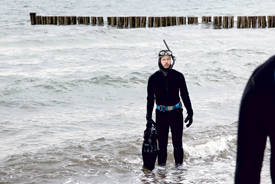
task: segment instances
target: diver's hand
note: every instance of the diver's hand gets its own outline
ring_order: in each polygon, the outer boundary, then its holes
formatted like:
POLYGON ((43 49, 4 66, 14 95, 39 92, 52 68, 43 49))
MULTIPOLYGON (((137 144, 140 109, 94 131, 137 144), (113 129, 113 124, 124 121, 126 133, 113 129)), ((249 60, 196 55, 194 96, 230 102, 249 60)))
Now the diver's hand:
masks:
POLYGON ((191 124, 193 123, 193 116, 192 115, 188 115, 185 120, 185 123, 187 123, 186 127, 188 127, 191 126, 191 124), (189 122, 188 121, 189 121, 189 122), (188 123, 187 122, 188 122, 188 123))
POLYGON ((155 123, 152 119, 148 119, 147 122, 146 126, 147 128, 151 128, 153 124, 155 127, 155 123))

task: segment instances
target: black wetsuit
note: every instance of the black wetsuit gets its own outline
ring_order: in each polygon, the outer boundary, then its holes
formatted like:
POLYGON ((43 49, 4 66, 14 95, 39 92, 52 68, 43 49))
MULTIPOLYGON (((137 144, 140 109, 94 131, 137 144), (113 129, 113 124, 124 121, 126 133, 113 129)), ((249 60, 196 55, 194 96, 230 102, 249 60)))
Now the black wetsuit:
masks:
MULTIPOLYGON (((152 118, 152 114, 155 98, 156 100, 156 105, 173 106, 180 102, 180 95, 189 115, 193 116, 193 112, 187 88, 185 80, 183 74, 175 70, 171 69, 165 77, 162 71, 158 71, 151 75, 148 81, 147 92, 147 120, 152 118)), ((182 164, 183 160, 182 136, 183 128, 183 121, 182 108, 163 112, 156 109, 156 126, 158 134, 159 151, 158 158, 158 165, 165 165, 167 157, 167 145, 168 141, 169 125, 171 128, 173 145, 174 149, 174 156, 176 164, 182 164)))
POLYGON ((275 82, 274 78, 275 62, 275 56, 274 56, 256 69, 250 78, 245 89, 241 102, 239 116, 237 151, 237 159, 235 175, 235 184, 247 183, 252 184, 260 183, 260 175, 266 142, 268 135, 271 143, 271 157, 270 161, 271 165, 270 169, 271 173, 272 183, 275 183, 275 133, 275 82))

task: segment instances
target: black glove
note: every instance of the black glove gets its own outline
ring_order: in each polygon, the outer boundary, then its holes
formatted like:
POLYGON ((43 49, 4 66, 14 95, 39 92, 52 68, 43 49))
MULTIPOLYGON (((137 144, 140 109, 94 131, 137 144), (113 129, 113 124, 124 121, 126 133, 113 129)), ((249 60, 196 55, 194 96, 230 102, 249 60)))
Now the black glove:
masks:
POLYGON ((151 119, 148 119, 147 122, 146 126, 147 128, 151 128, 153 124, 155 126, 156 123, 151 119))
POLYGON ((193 123, 193 115, 188 115, 185 120, 185 124, 188 120, 189 121, 187 125, 185 126, 188 127, 193 123))

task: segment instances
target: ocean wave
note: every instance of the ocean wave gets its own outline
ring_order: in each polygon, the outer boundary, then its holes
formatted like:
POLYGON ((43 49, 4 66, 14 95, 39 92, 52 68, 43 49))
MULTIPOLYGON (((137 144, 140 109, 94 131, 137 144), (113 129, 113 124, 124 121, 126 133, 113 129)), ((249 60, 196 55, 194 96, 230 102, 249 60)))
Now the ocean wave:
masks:
POLYGON ((237 144, 237 122, 234 123, 230 125, 218 126, 208 129, 198 132, 197 131, 196 135, 187 135, 187 137, 192 140, 188 140, 188 142, 184 142, 184 148, 187 158, 192 160, 196 158, 196 160, 200 158, 204 160, 213 159, 231 158, 235 156, 237 144))
POLYGON ((132 72, 132 73, 122 76, 114 75, 110 75, 106 74, 90 78, 86 79, 73 80, 68 82, 68 84, 83 85, 88 85, 92 84, 103 86, 110 86, 118 88, 124 87, 129 88, 134 87, 135 84, 142 84, 146 83, 147 79, 145 79, 143 75, 141 73, 137 72, 132 72))
MULTIPOLYGON (((141 153, 142 137, 136 135, 128 136, 126 141, 125 136, 113 138, 102 136, 89 140, 85 138, 81 140, 77 139, 67 139, 52 145, 44 146, 41 145, 38 149, 27 152, 22 150, 18 153, 10 155, 1 161, 0 172, 1 180, 5 182, 38 182, 46 181, 51 182, 58 181, 83 182, 88 179, 95 182, 100 182, 104 179, 105 182, 115 182, 126 183, 133 180, 140 181, 156 181, 160 179, 168 182, 183 181, 187 171, 190 176, 199 173, 190 174, 192 170, 197 168, 199 172, 209 172, 209 166, 217 164, 229 168, 228 163, 235 159, 236 143, 235 134, 231 135, 236 123, 226 126, 217 126, 214 133, 209 129, 196 134, 191 141, 187 141, 188 145, 184 143, 185 156, 184 161, 187 166, 185 170, 178 170, 174 169, 173 151, 169 145, 168 159, 166 168, 162 168, 156 167, 155 171, 149 172, 142 170, 142 157, 141 153), (188 171, 189 167, 191 171, 188 171)), ((210 177, 197 178, 193 177, 192 181, 221 181, 210 177)), ((218 170, 219 166, 214 167, 215 172, 222 172, 218 170)), ((188 134, 187 138, 193 137, 188 134)))
POLYGON ((186 151, 187 157, 190 157, 190 159, 199 158, 206 160, 214 156, 216 158, 222 158, 227 157, 230 155, 231 155, 232 150, 235 150, 236 152, 236 136, 228 136, 226 137, 217 137, 210 139, 205 139, 204 141, 197 143, 194 145, 184 146, 184 150, 186 151))
POLYGON ((81 176, 89 177, 93 178, 99 176, 107 176, 112 170, 112 173, 126 173, 132 170, 136 170, 134 167, 138 165, 141 169, 141 159, 139 149, 132 152, 133 153, 126 151, 134 148, 126 146, 134 142, 123 144, 119 141, 114 141, 104 138, 99 138, 89 143, 88 141, 83 143, 74 141, 72 142, 68 140, 64 143, 42 148, 36 151, 26 153, 22 152, 17 154, 10 155, 0 162, 2 162, 0 169, 0 176, 2 181, 7 182, 14 182, 18 181, 25 182, 35 181, 39 184, 45 177, 50 181, 57 180, 61 180, 65 178, 81 176), (125 150, 125 153, 122 153, 118 150, 125 150))
POLYGON ((1 98, 0 102, 0 106, 5 107, 13 108, 30 109, 35 109, 40 107, 53 106, 62 106, 71 104, 75 104, 77 102, 87 101, 86 98, 92 99, 96 99, 100 100, 108 98, 116 98, 111 95, 110 97, 110 92, 119 88, 126 88, 128 89, 137 88, 141 85, 143 85, 147 82, 147 78, 140 72, 131 72, 122 76, 116 75, 104 74, 88 78, 76 79, 70 75, 70 78, 46 78, 28 77, 20 79, 10 79, 9 83, 4 83, 0 89, 0 94, 1 98))

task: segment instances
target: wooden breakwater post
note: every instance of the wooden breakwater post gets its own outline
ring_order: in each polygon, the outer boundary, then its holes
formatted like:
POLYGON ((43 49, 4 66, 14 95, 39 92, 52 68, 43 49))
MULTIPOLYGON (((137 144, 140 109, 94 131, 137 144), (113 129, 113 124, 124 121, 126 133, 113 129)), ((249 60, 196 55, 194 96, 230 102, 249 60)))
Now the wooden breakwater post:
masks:
POLYGON ((53 16, 52 19, 53 22, 52 23, 53 25, 57 25, 58 23, 58 21, 57 16, 53 16))
POLYGON ((167 25, 167 17, 160 17, 160 27, 166 27, 167 25))
POLYGON ((136 17, 135 16, 131 16, 130 18, 129 16, 129 27, 132 28, 136 28, 136 17))
POLYGON ((97 18, 93 16, 91 18, 91 25, 96 25, 97 23, 97 18))
POLYGON ((116 27, 117 25, 117 17, 111 17, 111 25, 112 27, 116 27))
POLYGON ((247 28, 248 26, 248 17, 246 16, 242 16, 241 19, 241 28, 247 28))
POLYGON ((107 25, 110 26, 111 24, 111 17, 107 17, 107 25))
POLYGON ((177 17, 177 25, 185 25, 186 23, 186 17, 177 17))
POLYGON ((30 20, 31 24, 32 25, 36 25, 36 13, 30 13, 30 18, 31 22, 30 20))
POLYGON ((42 16, 41 19, 41 21, 42 25, 46 25, 46 16, 42 16))
POLYGON ((160 17, 154 17, 154 27, 160 27, 160 17))
POLYGON ((228 28, 228 16, 223 16, 223 23, 222 21, 223 28, 228 28))
POLYGON ((78 24, 83 24, 84 21, 84 17, 80 16, 76 18, 78 19, 77 20, 78 24))
POLYGON ((172 26, 172 17, 168 16, 167 18, 166 16, 166 25, 167 27, 172 26))
POLYGON ((132 17, 129 17, 129 24, 130 28, 135 28, 136 24, 136 22, 135 24, 136 18, 134 16, 130 16, 132 17))
POLYGON ((229 16, 228 19, 228 28, 233 28, 234 26, 234 16, 229 16))
POLYGON ((177 24, 177 20, 176 16, 172 16, 172 26, 176 26, 177 24))
POLYGON ((212 17, 210 16, 202 16, 202 23, 207 23, 212 22, 212 17))
POLYGON ((246 16, 238 16, 237 19, 237 28, 248 28, 248 17, 246 16))
POLYGON ((188 24, 198 24, 198 17, 188 17, 188 24))
POLYGON ((97 23, 99 26, 103 26, 104 25, 104 21, 103 17, 97 17, 97 23))
POLYGON ((137 21, 136 17, 132 16, 130 17, 129 18, 129 24, 130 28, 136 28, 137 23, 136 25, 136 19, 137 21))
POLYGON ((90 24, 90 17, 83 17, 83 24, 87 25, 90 24))
POLYGON ((129 17, 124 17, 124 28, 128 28, 129 26, 129 17))
POLYGON ((45 16, 41 16, 41 24, 44 25, 46 24, 46 17, 45 16))
POLYGON ((233 28, 234 26, 234 16, 223 16, 223 23, 222 21, 223 28, 233 28))
POLYGON ((65 17, 63 16, 59 16, 57 17, 58 21, 58 25, 64 25, 65 23, 65 17))
POLYGON ((257 21, 258 17, 256 16, 252 16, 254 17, 251 17, 252 28, 256 28, 257 26, 257 21))
POLYGON ((71 20, 69 16, 64 16, 64 25, 70 25, 71 24, 71 20))
POLYGON ((154 26, 154 17, 148 17, 148 27, 151 28, 154 26))
POLYGON ((140 19, 140 27, 142 28, 146 28, 146 22, 147 18, 144 16, 143 15, 140 19))
POLYGON ((77 21, 77 17, 75 16, 70 16, 70 21, 71 25, 76 25, 77 21))
POLYGON ((198 24, 198 17, 194 17, 194 23, 197 24, 198 24))
POLYGON ((220 16, 214 16, 213 19, 213 25, 215 29, 220 29, 222 24, 222 17, 220 16))
POLYGON ((38 15, 40 16, 36 16, 36 24, 39 25, 41 24, 41 17, 43 16, 38 15))
POLYGON ((140 19, 142 18, 138 17, 135 17, 135 28, 140 28, 141 24, 140 26, 140 19))
POLYGON ((241 28, 241 16, 238 16, 237 19, 237 28, 241 28))
POLYGON ((123 28, 124 26, 124 17, 117 17, 117 28, 123 28))
POLYGON ((257 18, 258 22, 257 20, 258 26, 258 28, 266 28, 267 27, 266 16, 258 16, 257 18))
POLYGON ((268 18, 268 28, 274 28, 275 26, 275 16, 268 16, 267 20, 268 18))
POLYGON ((188 24, 193 24, 193 17, 189 17, 187 18, 188 20, 188 24))
POLYGON ((53 17, 49 16, 46 16, 46 24, 49 25, 53 24, 53 17))

